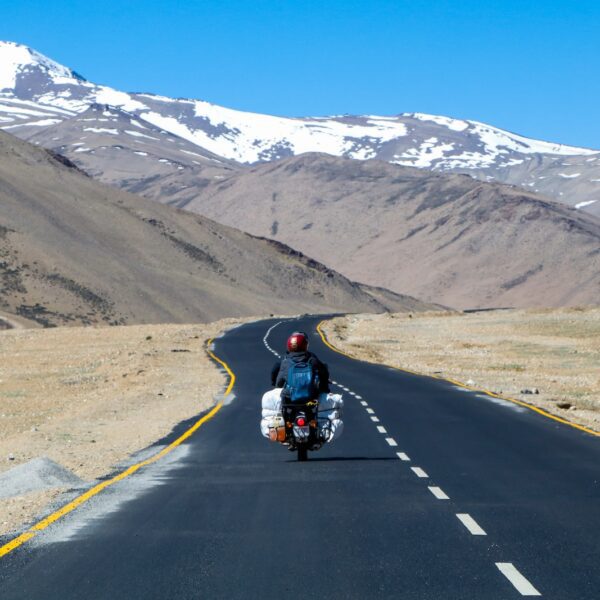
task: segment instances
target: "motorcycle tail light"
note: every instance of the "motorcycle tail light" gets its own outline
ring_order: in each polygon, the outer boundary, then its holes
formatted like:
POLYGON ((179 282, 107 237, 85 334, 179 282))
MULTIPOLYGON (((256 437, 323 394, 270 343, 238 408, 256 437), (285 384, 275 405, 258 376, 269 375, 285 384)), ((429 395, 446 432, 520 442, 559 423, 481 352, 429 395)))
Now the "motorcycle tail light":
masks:
POLYGON ((302 427, 305 426, 306 422, 304 418, 300 417, 297 420, 297 425, 302 427))

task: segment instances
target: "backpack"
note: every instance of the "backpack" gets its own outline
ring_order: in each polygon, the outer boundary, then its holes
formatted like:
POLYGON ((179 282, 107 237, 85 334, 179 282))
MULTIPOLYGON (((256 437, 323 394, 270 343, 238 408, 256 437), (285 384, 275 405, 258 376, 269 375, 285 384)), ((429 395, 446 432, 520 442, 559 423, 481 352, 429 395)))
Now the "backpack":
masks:
POLYGON ((298 362, 290 361, 284 390, 286 395, 291 402, 307 402, 314 399, 318 396, 318 376, 313 361, 309 359, 308 361, 302 361, 298 362))

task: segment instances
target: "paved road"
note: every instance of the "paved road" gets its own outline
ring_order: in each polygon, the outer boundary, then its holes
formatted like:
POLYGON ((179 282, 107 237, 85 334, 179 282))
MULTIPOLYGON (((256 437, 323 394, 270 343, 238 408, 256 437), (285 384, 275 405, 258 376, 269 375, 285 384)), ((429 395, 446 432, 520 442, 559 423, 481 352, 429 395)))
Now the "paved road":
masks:
POLYGON ((307 463, 297 463, 293 454, 260 438, 258 427, 260 401, 274 357, 262 339, 276 321, 258 322, 235 330, 216 342, 216 352, 236 373, 235 398, 173 455, 103 492, 32 541, 0 560, 0 599, 282 598, 509 599, 539 592, 543 597, 570 600, 600 599, 600 439, 514 406, 445 383, 351 360, 326 348, 315 331, 316 318, 295 322, 285 322, 271 329, 267 341, 276 351, 284 347, 285 336, 296 327, 311 332, 311 347, 329 364, 333 379, 346 389, 345 434, 338 442, 312 455, 307 463))

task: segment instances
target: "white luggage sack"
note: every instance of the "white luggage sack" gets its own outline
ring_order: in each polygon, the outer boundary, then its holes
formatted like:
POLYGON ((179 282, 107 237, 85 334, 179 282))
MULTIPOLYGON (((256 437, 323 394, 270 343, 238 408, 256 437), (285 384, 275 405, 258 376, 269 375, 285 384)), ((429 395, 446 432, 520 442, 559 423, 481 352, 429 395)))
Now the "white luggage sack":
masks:
MULTIPOLYGON (((334 441, 340 437, 343 431, 343 422, 341 418, 343 406, 343 397, 339 394, 329 394, 323 393, 319 395, 319 412, 318 419, 319 427, 324 437, 328 443, 334 441)), ((279 426, 281 417, 281 394, 282 388, 275 388, 265 393, 262 398, 262 416, 260 424, 261 433, 266 439, 271 439, 270 430, 279 426)))

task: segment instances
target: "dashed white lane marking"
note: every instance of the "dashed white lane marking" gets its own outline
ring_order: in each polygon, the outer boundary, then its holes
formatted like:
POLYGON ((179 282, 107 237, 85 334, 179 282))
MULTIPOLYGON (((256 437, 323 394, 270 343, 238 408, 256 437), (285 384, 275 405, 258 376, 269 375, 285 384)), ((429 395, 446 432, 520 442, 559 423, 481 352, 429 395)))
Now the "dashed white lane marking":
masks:
POLYGON ((436 486, 427 486, 430 491, 437 499, 442 500, 449 500, 449 498, 445 492, 440 488, 436 486))
MULTIPOLYGON (((541 596, 541 594, 516 568, 512 563, 495 563, 497 567, 517 590, 522 596, 541 596)), ((472 535, 486 536, 487 534, 469 514, 465 513, 457 513, 457 517, 472 535)), ((440 488, 436 486, 427 486, 436 499, 443 500, 449 500, 447 494, 440 488)), ((339 387, 346 392, 360 400, 363 407, 367 407, 368 403, 362 399, 362 397, 336 381, 332 380, 331 383, 339 387)), ((269 351, 279 358, 282 357, 268 343, 269 332, 282 322, 278 322, 268 330, 263 339, 264 344, 269 351)), ((420 478, 428 478, 428 474, 421 467, 411 467, 411 470, 420 478)), ((397 452, 396 454, 401 461, 409 462, 411 460, 405 452, 397 452)), ((366 408, 373 422, 379 422, 379 420, 374 414, 374 410, 370 408, 366 408)), ((392 438, 387 436, 386 441, 391 447, 397 447, 397 442, 392 438)), ((386 429, 382 426, 376 427, 380 433, 387 434, 386 429)))
POLYGON ((520 573, 512 563, 495 563, 497 567, 520 593, 522 596, 541 596, 540 592, 520 573))
POLYGON ((422 468, 418 467, 411 467, 411 470, 420 478, 428 478, 428 475, 422 468))
POLYGON ((456 516, 463 524, 472 535, 477 535, 482 536, 487 535, 486 533, 479 525, 469 514, 463 513, 456 514, 456 516))
POLYGON ((278 322, 268 329, 263 339, 264 344, 268 350, 276 356, 276 357, 281 358, 281 355, 278 353, 270 346, 268 342, 268 338, 272 330, 283 322, 280 322, 282 321, 278 322))

